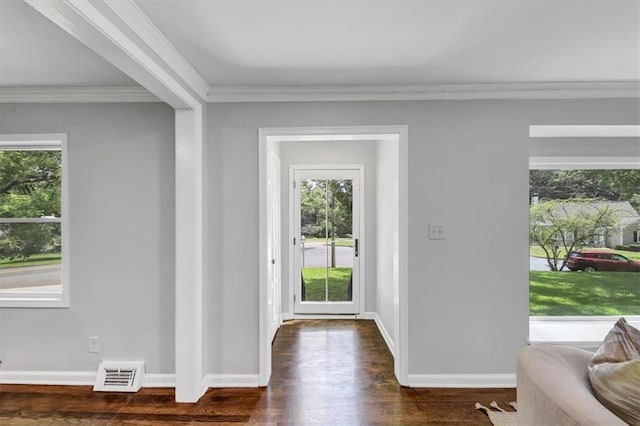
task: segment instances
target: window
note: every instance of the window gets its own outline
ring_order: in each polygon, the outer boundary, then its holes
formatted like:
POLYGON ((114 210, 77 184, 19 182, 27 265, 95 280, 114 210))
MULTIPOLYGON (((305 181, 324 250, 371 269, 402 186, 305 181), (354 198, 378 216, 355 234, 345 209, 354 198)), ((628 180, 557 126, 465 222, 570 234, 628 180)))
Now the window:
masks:
POLYGON ((537 202, 530 207, 530 314, 534 317, 621 316, 640 316, 640 277, 635 271, 635 264, 625 268, 612 266, 612 260, 626 260, 625 257, 640 262, 640 248, 633 239, 631 228, 640 222, 640 169, 556 169, 530 170, 530 192, 536 194, 537 202), (581 252, 580 261, 569 261, 568 255, 573 252, 581 252))
POLYGON ((639 126, 531 126, 530 131, 530 291, 530 343, 561 342, 591 348, 597 347, 612 325, 620 316, 624 316, 635 326, 640 325, 640 275, 636 272, 637 264, 613 259, 626 257, 635 261, 640 260, 636 230, 640 222, 640 160, 638 148, 639 126), (619 127, 632 127, 636 130, 631 134, 616 134, 619 127))
POLYGON ((0 307, 69 307, 69 283, 67 223, 66 188, 66 135, 0 135, 0 278, 0 307))

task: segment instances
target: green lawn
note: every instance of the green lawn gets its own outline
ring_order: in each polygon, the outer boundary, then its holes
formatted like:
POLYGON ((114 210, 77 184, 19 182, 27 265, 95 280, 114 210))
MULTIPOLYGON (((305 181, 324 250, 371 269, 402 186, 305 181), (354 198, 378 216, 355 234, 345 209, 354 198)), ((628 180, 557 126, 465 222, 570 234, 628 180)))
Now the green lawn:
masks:
POLYGON ((625 315, 640 315, 640 273, 606 272, 552 272, 530 271, 530 316, 537 316, 625 315))
MULTIPOLYGON (((611 250, 633 260, 640 260, 640 252, 627 251, 623 250, 611 250)), ((535 257, 546 258, 544 251, 539 246, 535 245, 530 245, 530 256, 535 257)), ((563 251, 561 251, 563 257, 566 253, 563 251)))
POLYGON ((0 269, 33 266, 49 265, 53 264, 57 264, 61 263, 61 253, 51 253, 49 254, 37 254, 30 257, 25 261, 21 260, 10 260, 7 258, 0 258, 0 269))
MULTIPOLYGON (((318 267, 314 268, 303 268, 303 274, 305 285, 305 301, 325 301, 325 289, 326 273, 327 269, 323 267, 318 267)), ((329 301, 350 301, 348 289, 352 268, 329 268, 328 286, 329 296, 329 301)))

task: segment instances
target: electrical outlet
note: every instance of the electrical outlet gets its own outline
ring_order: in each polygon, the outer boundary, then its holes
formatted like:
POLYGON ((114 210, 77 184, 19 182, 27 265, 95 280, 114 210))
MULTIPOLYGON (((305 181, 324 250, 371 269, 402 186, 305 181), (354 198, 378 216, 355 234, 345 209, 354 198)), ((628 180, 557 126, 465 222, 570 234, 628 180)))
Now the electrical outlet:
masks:
POLYGON ((445 225, 439 224, 430 224, 429 227, 429 239, 434 240, 442 240, 446 238, 445 227, 445 225))
POLYGON ((99 353, 99 338, 100 337, 94 336, 88 338, 89 342, 89 353, 99 353))

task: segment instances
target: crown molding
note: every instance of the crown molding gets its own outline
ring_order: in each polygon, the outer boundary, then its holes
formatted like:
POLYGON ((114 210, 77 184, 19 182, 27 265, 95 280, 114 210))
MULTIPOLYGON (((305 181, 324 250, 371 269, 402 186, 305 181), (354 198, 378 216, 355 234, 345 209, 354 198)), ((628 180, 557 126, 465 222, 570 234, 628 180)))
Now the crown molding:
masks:
POLYGON ((161 102, 160 99, 142 87, 0 87, 0 103, 87 103, 140 102, 161 102))
MULTIPOLYGON (((209 91, 208 102, 213 103, 240 102, 308 102, 331 101, 392 101, 415 100, 436 100, 545 99, 593 99, 616 98, 640 98, 640 82, 583 82, 581 83, 545 83, 489 84, 430 85, 412 86, 310 86, 282 87, 253 86, 249 87, 235 86, 212 86, 209 91)), ((159 98, 142 87, 0 87, 0 103, 92 103, 115 102, 163 102, 159 98)))
POLYGON ((392 85, 384 86, 366 85, 318 86, 210 86, 208 102, 214 103, 233 102, 307 102, 330 101, 394 101, 417 100, 440 100, 539 99, 588 99, 611 98, 640 98, 640 81, 630 81, 626 82, 572 82, 550 83, 506 83, 472 84, 420 85, 392 85))

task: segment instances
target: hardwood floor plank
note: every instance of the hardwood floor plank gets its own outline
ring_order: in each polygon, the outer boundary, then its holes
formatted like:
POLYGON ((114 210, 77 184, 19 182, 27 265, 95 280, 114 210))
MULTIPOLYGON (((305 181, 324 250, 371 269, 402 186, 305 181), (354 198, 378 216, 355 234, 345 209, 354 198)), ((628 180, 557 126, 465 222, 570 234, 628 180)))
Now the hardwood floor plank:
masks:
POLYGON ((287 322, 281 327, 273 344, 273 370, 271 382, 267 388, 210 388, 197 404, 179 404, 174 402, 174 390, 166 388, 146 388, 134 394, 93 392, 89 386, 46 386, 0 385, 0 423, 10 425, 184 425, 222 424, 299 425, 313 424, 334 425, 490 425, 487 416, 474 408, 475 401, 487 405, 494 400, 507 409, 507 401, 516 401, 515 389, 418 389, 401 387, 393 375, 393 359, 373 320, 307 320, 287 322))

